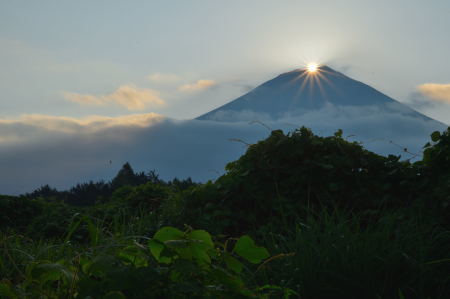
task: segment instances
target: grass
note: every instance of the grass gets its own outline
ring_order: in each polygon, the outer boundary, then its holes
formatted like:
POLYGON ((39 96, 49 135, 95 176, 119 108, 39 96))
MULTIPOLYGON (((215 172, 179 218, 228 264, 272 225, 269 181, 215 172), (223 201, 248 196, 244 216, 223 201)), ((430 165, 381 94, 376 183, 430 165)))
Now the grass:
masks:
POLYGON ((434 230, 417 218, 407 219, 399 212, 387 212, 380 220, 367 224, 359 217, 337 211, 330 212, 323 210, 317 213, 311 211, 306 218, 276 234, 266 234, 264 245, 273 253, 296 253, 291 256, 277 260, 264 273, 266 282, 273 283, 292 288, 305 298, 388 298, 397 298, 402 294, 407 298, 447 298, 450 293, 449 280, 450 231, 434 230))
MULTIPOLYGON (((123 293, 116 288, 123 287, 131 298, 148 298, 148 294, 168 294, 185 297, 206 292, 213 294, 223 294, 226 299, 238 295, 260 294, 257 297, 266 298, 262 294, 290 291, 268 285, 260 287, 254 284, 251 263, 260 263, 262 259, 267 258, 265 249, 256 246, 248 236, 237 240, 235 248, 240 256, 227 251, 227 247, 219 244, 215 251, 205 247, 205 243, 199 240, 189 241, 194 256, 201 257, 201 261, 185 256, 185 239, 173 239, 172 233, 159 233, 170 240, 166 245, 155 244, 156 234, 151 240, 153 233, 149 233, 148 224, 154 224, 154 214, 142 214, 138 217, 129 215, 128 222, 122 220, 127 218, 117 217, 110 223, 80 215, 75 215, 65 237, 51 240, 33 239, 9 231, 0 235, 0 297, 15 298, 41 297, 46 298, 83 298, 84 294, 90 294, 94 297, 104 295, 108 298, 125 298, 123 293), (159 252, 159 246, 166 246, 168 250, 180 254, 179 258, 168 264, 163 255, 166 251, 159 252), (86 239, 81 242, 72 242, 78 231, 87 229, 86 239), (250 268, 237 260, 238 256, 250 263, 250 268), (158 256, 156 260, 150 257, 155 253, 151 250, 156 250, 158 256), (146 234, 136 235, 144 230, 148 230, 146 234), (209 266, 207 261, 216 261, 209 266), (246 274, 241 275, 244 266, 246 274), (146 292, 138 295, 141 289, 146 292), (242 245, 236 249, 240 240, 242 245), (211 256, 205 257, 206 251, 211 256), (247 288, 248 282, 252 286, 247 288)), ((207 232, 187 228, 187 232, 191 233, 200 238, 210 238, 207 232)), ((168 231, 178 231, 173 227, 168 231)), ((174 255, 169 255, 170 260, 174 255)))
MULTIPOLYGON (((357 216, 337 210, 314 210, 310 209, 291 226, 280 219, 271 219, 270 224, 258 231, 256 239, 265 246, 274 257, 257 270, 256 275, 249 275, 247 279, 258 285, 276 285, 294 290, 304 298, 346 298, 355 296, 359 298, 429 298, 447 298, 450 293, 450 278, 448 270, 450 262, 450 232, 435 228, 411 210, 384 212, 379 220, 367 221, 363 216, 357 216)), ((103 255, 116 254, 122 249, 133 244, 146 242, 161 225, 155 214, 141 211, 133 215, 123 213, 101 219, 79 215, 74 216, 65 236, 51 240, 32 238, 9 231, 0 234, 0 275, 4 281, 23 287, 22 294, 26 295, 26 282, 30 280, 30 266, 42 263, 59 263, 70 268, 79 267, 80 258, 92 258, 103 255)))

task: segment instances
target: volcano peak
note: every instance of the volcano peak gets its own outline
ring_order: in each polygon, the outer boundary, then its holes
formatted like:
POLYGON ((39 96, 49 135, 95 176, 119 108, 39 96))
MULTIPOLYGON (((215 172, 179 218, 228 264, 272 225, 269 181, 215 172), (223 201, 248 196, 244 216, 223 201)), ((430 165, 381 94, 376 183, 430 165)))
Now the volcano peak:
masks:
MULTIPOLYGON (((302 114, 313 110, 317 110, 329 105, 340 106, 354 106, 358 107, 365 106, 375 106, 382 110, 403 105, 393 99, 365 84, 350 78, 326 65, 319 65, 316 71, 311 72, 306 68, 296 69, 282 74, 260 85, 246 94, 228 103, 197 118, 201 120, 210 120, 231 122, 238 121, 251 121, 255 115, 261 114, 274 120, 280 119, 289 114, 302 114), (237 114, 249 114, 249 119, 232 117, 237 114)), ((400 110, 420 114, 406 106, 400 110)))

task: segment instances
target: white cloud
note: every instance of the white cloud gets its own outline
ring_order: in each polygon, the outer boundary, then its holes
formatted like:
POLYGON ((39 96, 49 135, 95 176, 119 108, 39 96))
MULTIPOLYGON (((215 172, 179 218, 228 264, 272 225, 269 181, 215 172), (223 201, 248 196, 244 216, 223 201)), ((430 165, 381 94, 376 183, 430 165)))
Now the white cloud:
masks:
POLYGON ((192 92, 204 90, 212 87, 216 85, 216 82, 213 80, 199 80, 194 83, 190 84, 186 84, 179 87, 178 90, 184 92, 192 92))
POLYGON ((147 113, 145 114, 135 114, 112 117, 95 115, 79 118, 60 116, 54 116, 38 114, 31 114, 23 115, 16 119, 0 119, 0 133, 6 131, 5 127, 11 128, 8 132, 8 136, 1 136, 0 141, 16 141, 21 139, 13 135, 14 128, 25 126, 43 130, 65 133, 92 133, 115 127, 139 127, 141 128, 148 127, 165 119, 163 116, 155 113, 147 113))
POLYGON ((114 104, 122 106, 130 110, 143 110, 150 106, 162 106, 166 103, 160 98, 158 91, 150 89, 137 88, 130 85, 125 85, 119 87, 113 94, 96 96, 87 94, 65 93, 64 96, 67 100, 84 105, 104 106, 110 104, 114 104))
POLYGON ((450 84, 440 84, 428 83, 426 84, 422 84, 417 87, 420 92, 424 95, 431 99, 439 101, 444 102, 450 103, 450 84))

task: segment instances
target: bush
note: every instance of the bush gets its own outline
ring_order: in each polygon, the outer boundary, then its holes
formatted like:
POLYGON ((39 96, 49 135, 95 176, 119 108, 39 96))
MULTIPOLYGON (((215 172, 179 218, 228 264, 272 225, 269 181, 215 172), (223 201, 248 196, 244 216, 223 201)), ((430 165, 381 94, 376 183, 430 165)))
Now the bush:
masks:
POLYGON ((5 196, 0 195, 0 230, 6 230, 6 228, 11 228, 16 230, 21 231, 25 230, 28 225, 32 222, 33 218, 42 213, 44 209, 44 205, 43 201, 39 200, 31 200, 25 197, 5 196))
POLYGON ((354 212, 380 209, 388 207, 393 208, 410 204, 414 198, 417 177, 410 162, 400 162, 397 156, 384 157, 363 149, 358 143, 345 141, 341 136, 341 131, 330 137, 318 137, 306 128, 302 128, 286 135, 281 130, 273 131, 267 139, 250 146, 245 154, 238 160, 227 165, 227 173, 215 182, 201 186, 187 196, 185 210, 191 223, 206 225, 222 224, 220 230, 225 229, 230 232, 243 232, 262 225, 274 219, 291 221, 301 213, 304 207, 329 208, 337 207, 354 212))

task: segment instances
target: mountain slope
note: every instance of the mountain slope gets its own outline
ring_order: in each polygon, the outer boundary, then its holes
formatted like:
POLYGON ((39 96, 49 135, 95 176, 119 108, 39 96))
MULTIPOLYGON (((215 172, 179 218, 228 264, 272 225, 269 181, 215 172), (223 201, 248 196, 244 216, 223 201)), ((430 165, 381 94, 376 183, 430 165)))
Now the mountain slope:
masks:
POLYGON ((420 118, 424 120, 435 121, 430 118, 406 106, 363 83, 352 79, 326 66, 320 66, 316 72, 309 72, 303 69, 299 69, 282 74, 273 79, 266 82, 244 95, 218 108, 198 117, 197 120, 210 120, 230 122, 239 121, 249 121, 258 116, 263 116, 267 119, 275 120, 290 116, 299 115, 331 106, 340 107, 375 107, 379 110, 392 113, 393 112, 420 118))

